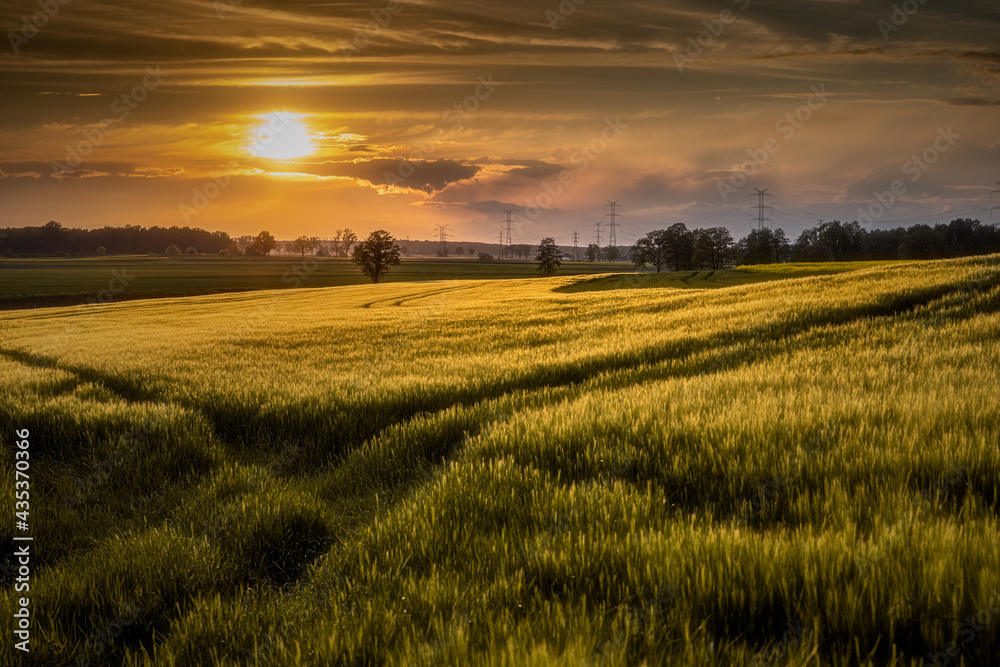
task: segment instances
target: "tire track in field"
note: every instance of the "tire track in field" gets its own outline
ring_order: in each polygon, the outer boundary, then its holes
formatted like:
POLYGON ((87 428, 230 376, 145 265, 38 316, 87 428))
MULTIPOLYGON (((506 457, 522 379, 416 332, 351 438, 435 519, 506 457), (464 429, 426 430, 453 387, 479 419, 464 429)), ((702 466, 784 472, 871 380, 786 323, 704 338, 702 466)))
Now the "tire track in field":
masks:
MULTIPOLYGON (((584 382, 594 388, 605 386, 623 390, 656 379, 684 377, 735 369, 760 362, 781 353, 785 344, 794 335, 777 329, 776 335, 766 340, 757 339, 746 355, 741 352, 741 346, 749 337, 731 337, 729 344, 715 348, 725 357, 721 360, 715 355, 670 369, 640 369, 635 366, 619 365, 614 371, 588 376, 581 382, 536 386, 529 391, 523 390, 511 392, 499 397, 480 397, 452 415, 437 413, 418 417, 428 422, 439 421, 445 424, 437 439, 421 442, 421 450, 388 448, 399 460, 383 459, 374 467, 364 460, 369 454, 358 447, 344 463, 366 463, 357 467, 347 465, 333 473, 346 480, 367 475, 368 479, 355 479, 355 486, 345 488, 345 501, 349 497, 361 507, 328 548, 326 554, 352 536, 350 527, 366 524, 424 486, 428 469, 433 472, 443 468, 442 459, 454 457, 465 445, 469 436, 493 425, 503 423, 523 409, 543 406, 562 401, 584 382), (402 469, 404 477, 392 481, 389 494, 379 491, 383 499, 382 505, 368 502, 373 491, 363 488, 366 481, 378 481, 379 469, 387 467, 402 469), (417 467, 404 458, 415 454, 428 465, 417 467), (553 387, 562 390, 546 396, 545 390, 553 387)), ((59 365, 55 358, 18 351, 0 350, 0 354, 31 364, 59 365)), ((180 620, 179 631, 183 634, 184 608, 168 614, 171 623, 180 620)), ((394 438, 384 430, 371 436, 370 442, 394 438)), ((845 317, 837 324, 846 325, 870 315, 861 314, 855 317, 845 317)), ((827 323, 814 322, 802 328, 801 333, 825 326, 827 323)), ((903 311, 884 313, 880 317, 891 317, 903 311)), ((169 634, 164 633, 158 643, 169 640, 169 634)), ((416 420, 410 419, 408 423, 417 427, 416 420)), ((951 290, 946 296, 964 290, 951 290)))
POLYGON ((452 287, 401 297, 398 296, 380 299, 355 306, 355 308, 369 309, 373 306, 386 303, 391 303, 395 306, 398 306, 405 302, 430 297, 455 291, 470 289, 478 285, 464 285, 456 287, 452 287))
MULTIPOLYGON (((572 387, 605 374, 636 369, 707 352, 740 347, 752 351, 817 328, 847 324, 861 319, 903 314, 947 296, 970 292, 970 281, 962 280, 884 294, 860 304, 842 304, 817 312, 789 313, 787 317, 753 329, 721 332, 705 337, 691 335, 665 344, 644 346, 624 353, 607 353, 566 363, 537 365, 512 378, 486 379, 460 387, 448 387, 432 394, 423 390, 419 395, 381 396, 360 403, 347 400, 319 408, 295 411, 293 418, 271 412, 266 404, 252 405, 213 402, 200 398, 175 400, 151 388, 148 379, 139 373, 113 373, 59 362, 57 358, 24 351, 0 348, 0 355, 28 365, 57 368, 103 388, 128 403, 170 403, 188 409, 204 418, 220 441, 239 450, 252 443, 273 443, 298 437, 323 443, 326 456, 340 458, 390 427, 407 423, 417 417, 449 409, 468 407, 515 392, 572 387)), ((421 298, 468 288, 464 285, 426 293, 412 298, 421 298)), ((989 286, 1000 285, 1000 272, 993 273, 988 280, 989 286)), ((726 362, 715 365, 720 370, 733 366, 726 362)))

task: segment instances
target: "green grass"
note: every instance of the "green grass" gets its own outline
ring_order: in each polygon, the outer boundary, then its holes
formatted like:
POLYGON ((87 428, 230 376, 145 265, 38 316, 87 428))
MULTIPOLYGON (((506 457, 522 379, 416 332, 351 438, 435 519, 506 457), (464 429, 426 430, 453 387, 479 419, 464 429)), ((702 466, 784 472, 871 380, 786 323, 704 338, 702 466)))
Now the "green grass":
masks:
MULTIPOLYGON (((28 308, 101 303, 147 298, 173 297, 259 290, 287 289, 295 287, 315 288, 366 284, 370 281, 356 270, 351 260, 291 257, 253 258, 184 255, 179 257, 129 256, 69 259, 0 259, 0 309, 28 308)), ((393 268, 385 278, 385 282, 405 282, 478 279, 532 278, 538 276, 535 263, 521 260, 484 263, 476 260, 404 258, 402 265, 393 268)), ((560 271, 561 275, 582 275, 633 270, 631 264, 615 263, 566 262, 560 271)))
MULTIPOLYGON (((580 278, 391 284, 213 296, 0 314, 0 383, 4 488, 13 489, 13 428, 31 428, 34 642, 28 664, 62 664, 87 654, 92 664, 436 664, 917 665, 957 641, 950 665, 989 665, 1000 652, 1000 423, 995 381, 1000 362, 1000 256, 841 268, 836 274, 786 278, 787 267, 750 269, 771 279, 705 289, 718 274, 580 278)), ((12 614, 16 597, 7 581, 0 614, 12 614)), ((13 516, 4 512, 0 532, 14 534, 13 516)), ((3 644, 0 662, 15 663, 10 643, 3 644)))

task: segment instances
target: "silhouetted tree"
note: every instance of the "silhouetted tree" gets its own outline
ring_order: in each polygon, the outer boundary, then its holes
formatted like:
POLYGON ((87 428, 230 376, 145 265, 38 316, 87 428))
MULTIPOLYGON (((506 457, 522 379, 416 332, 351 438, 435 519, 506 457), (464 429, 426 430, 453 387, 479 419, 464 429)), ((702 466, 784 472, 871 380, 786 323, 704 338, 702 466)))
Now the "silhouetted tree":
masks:
POLYGON ((899 256, 904 259, 934 259, 943 257, 946 241, 943 234, 927 225, 915 225, 910 228, 899 247, 899 256))
POLYGON ((724 227, 715 227, 711 228, 694 230, 694 234, 696 238, 694 259, 698 266, 706 265, 715 270, 720 270, 728 263, 734 247, 734 240, 729 230, 724 227))
POLYGON ((353 261, 363 274, 369 277, 373 283, 379 283, 382 276, 392 266, 400 264, 400 249, 392 235, 383 230, 378 230, 371 233, 365 241, 355 245, 352 256, 353 261))
POLYGON ((277 247, 277 243, 273 236, 267 231, 262 231, 255 237, 250 245, 245 252, 246 255, 255 256, 267 256, 277 247))
POLYGON ((340 242, 343 247, 343 253, 342 257, 347 257, 351 255, 352 249, 359 241, 359 239, 355 233, 349 228, 347 228, 341 233, 340 242))
POLYGON ((300 236, 292 243, 293 251, 298 253, 303 257, 315 247, 314 241, 308 237, 304 236, 300 236))
POLYGON ((590 262, 595 262, 599 259, 601 252, 600 247, 596 244, 589 244, 585 252, 585 255, 590 262))
POLYGON ((768 229, 753 229, 749 235, 739 242, 738 249, 743 264, 767 264, 784 262, 788 260, 789 244, 783 229, 768 229))
POLYGON ((693 265, 695 242, 694 234, 690 232, 684 223, 676 223, 665 230, 664 243, 669 263, 673 265, 675 271, 690 270, 693 265))
POLYGON ((648 265, 653 265, 659 274, 666 265, 667 261, 665 230, 654 230, 638 240, 631 248, 632 261, 636 267, 644 267, 648 265))
POLYGON ((182 253, 181 249, 176 244, 172 244, 165 249, 164 253, 167 255, 181 255, 182 253))
POLYGON ((618 261, 621 257, 621 250, 617 246, 609 245, 603 251, 603 255, 605 260, 609 262, 613 262, 618 261))
POLYGON ((538 271, 547 277, 554 275, 558 270, 561 265, 560 257, 561 253, 555 243, 554 238, 549 237, 542 240, 536 255, 536 260, 538 263, 538 271))

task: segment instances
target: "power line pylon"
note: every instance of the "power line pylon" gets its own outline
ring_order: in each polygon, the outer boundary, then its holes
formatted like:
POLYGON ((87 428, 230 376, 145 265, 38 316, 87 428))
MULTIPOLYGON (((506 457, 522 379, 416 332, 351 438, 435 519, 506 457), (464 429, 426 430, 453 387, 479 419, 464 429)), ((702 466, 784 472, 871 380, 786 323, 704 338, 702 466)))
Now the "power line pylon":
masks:
POLYGON ((573 234, 574 250, 574 261, 579 261, 579 232, 575 230, 573 234))
POLYGON ((622 207, 621 206, 618 201, 610 201, 609 199, 607 208, 610 207, 610 213, 605 217, 610 217, 610 231, 609 246, 617 246, 616 229, 618 225, 617 219, 620 215, 617 210, 622 207))
POLYGON ((507 246, 507 253, 509 257, 513 258, 512 237, 512 216, 515 210, 504 210, 505 217, 507 246))
POLYGON ((450 225, 438 225, 437 228, 439 235, 439 239, 441 246, 440 252, 442 256, 447 256, 447 242, 449 235, 447 230, 450 225))
POLYGON ((601 237, 602 225, 601 221, 597 221, 593 224, 595 224, 595 242, 600 249, 601 245, 601 237))
POLYGON ((762 231, 765 227, 765 223, 773 223, 773 219, 767 216, 767 212, 772 211, 774 206, 769 205, 765 205, 765 198, 769 198, 769 202, 773 203, 773 196, 768 194, 769 188, 762 190, 755 188, 757 194, 750 197, 757 197, 757 204, 751 208, 757 211, 756 216, 757 229, 762 231))

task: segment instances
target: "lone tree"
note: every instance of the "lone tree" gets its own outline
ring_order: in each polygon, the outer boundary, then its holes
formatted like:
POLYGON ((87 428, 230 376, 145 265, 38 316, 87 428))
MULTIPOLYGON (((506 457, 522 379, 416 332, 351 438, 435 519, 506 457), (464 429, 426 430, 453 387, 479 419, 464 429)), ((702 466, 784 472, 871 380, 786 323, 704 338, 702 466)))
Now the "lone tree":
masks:
POLYGON ((591 243, 587 248, 585 252, 585 256, 589 262, 595 262, 599 259, 601 252, 600 247, 596 244, 591 243))
POLYGON ((548 277, 554 275, 558 270, 561 265, 560 255, 560 251, 552 237, 549 237, 542 240, 537 252, 536 259, 538 262, 538 271, 548 277))
POLYGON ((372 282, 377 284, 384 273, 388 271, 389 267, 400 264, 401 249, 396 243, 396 239, 386 231, 378 230, 371 233, 366 240, 355 245, 352 255, 353 261, 363 274, 371 278, 372 282))

